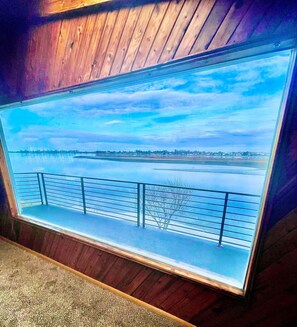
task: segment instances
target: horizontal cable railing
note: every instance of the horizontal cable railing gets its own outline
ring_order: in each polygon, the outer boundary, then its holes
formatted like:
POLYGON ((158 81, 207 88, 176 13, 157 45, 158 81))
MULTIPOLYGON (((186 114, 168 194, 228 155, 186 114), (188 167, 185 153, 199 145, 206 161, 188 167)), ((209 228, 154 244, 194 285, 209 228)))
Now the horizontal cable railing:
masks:
POLYGON ((144 183, 116 180, 45 173, 15 173, 15 182, 21 206, 51 205, 79 211, 85 214, 92 214, 114 219, 124 220, 142 227, 155 228, 188 236, 210 240, 218 243, 218 245, 227 244, 250 248, 252 243, 260 205, 261 196, 250 194, 207 190, 181 186, 144 183))

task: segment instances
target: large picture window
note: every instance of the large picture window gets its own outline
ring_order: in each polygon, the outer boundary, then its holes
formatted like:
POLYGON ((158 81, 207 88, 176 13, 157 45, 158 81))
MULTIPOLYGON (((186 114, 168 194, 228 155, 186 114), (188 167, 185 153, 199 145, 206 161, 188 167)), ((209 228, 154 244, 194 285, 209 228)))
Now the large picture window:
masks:
POLYGON ((240 290, 244 288, 247 269, 264 200, 281 117, 283 96, 287 81, 292 51, 284 50, 201 70, 193 69, 148 80, 138 78, 128 85, 119 85, 105 90, 104 84, 95 92, 74 95, 2 110, 0 114, 3 130, 2 141, 6 142, 11 178, 20 216, 89 238, 156 264, 172 267, 172 271, 194 277, 199 276, 240 290))

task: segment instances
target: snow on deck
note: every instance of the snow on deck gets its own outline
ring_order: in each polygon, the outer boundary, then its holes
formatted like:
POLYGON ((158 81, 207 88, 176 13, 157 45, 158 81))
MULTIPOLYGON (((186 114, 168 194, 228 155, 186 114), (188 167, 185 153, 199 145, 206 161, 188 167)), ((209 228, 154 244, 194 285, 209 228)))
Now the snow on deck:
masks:
POLYGON ((89 214, 84 214, 77 211, 49 205, 37 205, 23 208, 22 215, 59 228, 68 231, 127 250, 134 253, 140 254, 149 258, 164 262, 219 281, 224 282, 236 287, 242 288, 243 286, 249 255, 249 250, 229 245, 224 245, 218 248, 217 243, 207 240, 158 229, 153 227, 141 228, 132 223, 126 221, 89 214))

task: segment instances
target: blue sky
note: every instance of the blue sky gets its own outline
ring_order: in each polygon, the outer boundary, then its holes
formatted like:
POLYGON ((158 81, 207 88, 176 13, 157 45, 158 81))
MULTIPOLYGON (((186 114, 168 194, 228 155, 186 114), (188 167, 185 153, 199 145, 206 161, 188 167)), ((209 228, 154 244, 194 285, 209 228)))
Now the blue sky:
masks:
POLYGON ((291 52, 286 51, 277 54, 219 68, 214 68, 198 72, 191 71, 165 79, 160 79, 153 82, 97 93, 58 100, 25 107, 2 111, 0 115, 3 125, 9 150, 32 149, 64 149, 92 150, 185 149, 207 151, 261 151, 268 152, 270 149, 282 96, 291 52))

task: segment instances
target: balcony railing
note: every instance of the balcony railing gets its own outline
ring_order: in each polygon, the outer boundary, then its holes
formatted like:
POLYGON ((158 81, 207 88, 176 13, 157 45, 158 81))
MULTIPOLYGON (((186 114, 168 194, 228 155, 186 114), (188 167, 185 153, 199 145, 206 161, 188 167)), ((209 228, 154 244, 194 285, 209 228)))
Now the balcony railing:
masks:
POLYGON ((107 218, 125 220, 143 228, 158 228, 165 231, 178 233, 186 236, 201 238, 217 242, 219 246, 226 244, 250 248, 253 238, 261 199, 259 195, 200 189, 188 187, 116 180, 74 176, 35 172, 37 173, 19 173, 15 174, 16 191, 21 207, 40 205, 50 205, 79 211, 85 214, 90 214, 107 217, 107 218))

